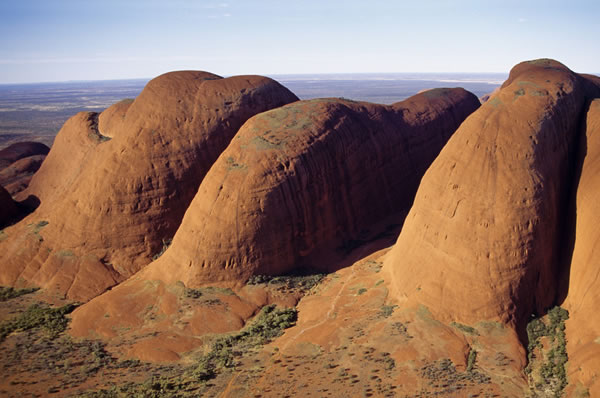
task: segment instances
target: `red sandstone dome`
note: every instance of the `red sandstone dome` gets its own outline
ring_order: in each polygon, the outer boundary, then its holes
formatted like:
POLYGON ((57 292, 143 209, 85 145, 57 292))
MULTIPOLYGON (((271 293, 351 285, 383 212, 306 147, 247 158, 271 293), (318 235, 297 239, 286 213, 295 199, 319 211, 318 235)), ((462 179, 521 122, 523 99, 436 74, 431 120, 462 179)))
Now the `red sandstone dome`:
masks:
POLYGON ((1 170, 20 159, 26 158, 31 156, 48 154, 49 148, 45 144, 36 142, 19 142, 11 145, 1 150, 0 151, 0 170, 1 170))
POLYGON ((591 104, 587 112, 585 133, 581 135, 580 148, 580 157, 582 161, 581 175, 577 188, 575 207, 576 216, 575 223, 575 242, 568 274, 564 279, 568 284, 568 294, 565 304, 570 313, 570 318, 567 324, 569 363, 569 379, 575 385, 577 381, 589 387, 591 396, 600 395, 600 385, 594 375, 600 367, 600 347, 597 340, 600 335, 600 318, 596 315, 600 306, 600 269, 599 265, 600 253, 600 99, 596 99, 591 104))
POLYGON ((422 175, 448 139, 464 119, 479 106, 478 98, 462 89, 438 89, 414 96, 402 102, 388 106, 334 99, 321 99, 297 102, 253 117, 243 126, 206 176, 189 208, 169 250, 147 271, 155 278, 172 281, 181 280, 189 286, 218 281, 244 281, 252 274, 278 274, 310 270, 331 271, 331 254, 352 246, 365 231, 373 230, 377 223, 395 214, 405 214, 410 206, 422 175))
POLYGON ((565 224, 576 167, 574 160, 581 117, 586 104, 588 82, 558 62, 550 60, 537 60, 522 63, 514 67, 500 91, 467 119, 450 140, 424 176, 413 205, 397 242, 386 261, 385 267, 393 276, 394 292, 397 298, 424 304, 442 319, 470 323, 488 319, 496 319, 513 324, 521 324, 533 314, 542 314, 559 300, 559 280, 568 232, 565 224))
POLYGON ((88 299, 142 268, 162 249, 163 243, 173 236, 203 177, 243 123, 253 115, 298 100, 291 92, 273 80, 258 76, 240 76, 225 78, 203 72, 185 71, 168 73, 150 81, 135 101, 118 103, 100 115, 89 112, 82 112, 69 119, 59 133, 48 156, 23 196, 32 195, 41 201, 40 207, 17 227, 7 232, 9 238, 1 243, 0 259, 9 265, 0 275, 0 284, 13 284, 18 280, 60 291, 75 299, 88 299), (26 225, 40 225, 44 226, 35 234, 42 239, 32 239, 26 225))

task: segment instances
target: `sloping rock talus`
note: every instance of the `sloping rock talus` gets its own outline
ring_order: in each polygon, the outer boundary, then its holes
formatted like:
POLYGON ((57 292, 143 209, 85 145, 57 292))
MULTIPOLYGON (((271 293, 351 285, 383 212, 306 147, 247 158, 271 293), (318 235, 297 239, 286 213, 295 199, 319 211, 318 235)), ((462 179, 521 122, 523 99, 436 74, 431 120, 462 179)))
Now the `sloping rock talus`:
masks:
POLYGON ((462 124, 424 176, 402 231, 384 266, 392 274, 394 295, 401 300, 411 300, 425 305, 441 319, 469 323, 491 319, 520 326, 532 314, 541 314, 556 301, 560 258, 565 236, 561 235, 575 168, 574 160, 579 122, 585 108, 585 85, 582 78, 560 63, 550 60, 537 60, 522 63, 514 67, 500 91, 462 124))
POLYGON ((309 268, 313 270, 327 270, 327 255, 357 239, 360 233, 392 214, 406 212, 410 206, 422 175, 448 139, 464 119, 479 106, 478 98, 462 89, 436 89, 415 96, 402 102, 388 106, 334 99, 321 99, 297 102, 253 117, 243 126, 206 176, 189 208, 169 250, 144 272, 145 277, 173 282, 179 280, 190 286, 219 281, 244 281, 252 274, 282 274, 309 268))
POLYGON ((576 221, 575 242, 570 271, 568 295, 565 304, 570 314, 570 318, 567 322, 567 349, 569 356, 569 378, 571 385, 581 383, 589 388, 590 396, 600 396, 600 383, 598 383, 596 374, 600 368, 600 319, 597 312, 600 307, 600 146, 600 98, 591 103, 586 120, 586 131, 582 141, 584 159, 576 196, 576 221))
POLYGON ((0 259, 11 265, 0 273, 0 283, 13 284, 20 279, 36 285, 55 289, 79 300, 88 299, 140 269, 163 247, 163 241, 172 237, 205 174, 242 124, 253 115, 298 100, 295 95, 275 81, 261 76, 238 76, 224 79, 205 72, 184 71, 168 73, 150 81, 135 101, 120 103, 108 109, 106 116, 83 111, 67 121, 57 137, 50 153, 24 194, 38 197, 41 203, 38 209, 21 223, 20 229, 8 231, 9 237, 2 245, 0 259), (106 277, 91 277, 95 272, 106 277), (30 240, 33 227, 35 236, 30 240))

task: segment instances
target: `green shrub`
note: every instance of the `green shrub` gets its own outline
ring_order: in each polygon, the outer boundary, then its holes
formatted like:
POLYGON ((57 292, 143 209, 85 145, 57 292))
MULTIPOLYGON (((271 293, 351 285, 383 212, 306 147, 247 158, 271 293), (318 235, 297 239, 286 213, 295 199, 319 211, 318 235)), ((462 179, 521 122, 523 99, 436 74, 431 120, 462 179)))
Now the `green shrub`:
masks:
POLYGON ((387 318, 391 316, 393 314, 394 310, 397 306, 398 305, 383 305, 381 308, 381 310, 380 315, 385 318, 387 318))
POLYGON ((20 296, 32 293, 40 289, 38 288, 33 288, 15 289, 11 287, 4 287, 0 286, 0 302, 2 301, 6 301, 20 296))
POLYGON ((288 289, 299 289, 307 291, 311 289, 322 281, 326 274, 320 274, 300 275, 283 275, 279 276, 259 275, 253 275, 248 279, 247 284, 250 285, 267 284, 273 286, 282 286, 288 289))
POLYGON ((281 335, 285 329, 294 325, 297 319, 297 310, 294 308, 278 308, 274 305, 268 305, 263 307, 253 321, 237 333, 220 337, 213 341, 209 351, 201 357, 195 367, 191 369, 188 373, 191 377, 201 381, 205 381, 214 378, 221 369, 230 368, 235 367, 235 362, 234 358, 236 353, 246 351, 253 347, 268 343, 271 340, 281 335))
POLYGON ((543 380, 542 385, 551 386, 555 396, 560 397, 567 384, 567 379, 565 366, 568 360, 566 348, 565 322, 568 318, 568 311, 558 306, 547 311, 547 321, 545 322, 540 318, 536 318, 530 321, 526 328, 529 341, 528 344, 528 364, 525 370, 529 375, 533 370, 533 364, 536 359, 534 351, 543 349, 541 338, 547 337, 551 347, 546 353, 543 361, 539 367, 539 374, 543 380))
POLYGON ((168 238, 170 239, 163 239, 162 242, 162 249, 156 254, 152 257, 153 262, 154 261, 161 257, 167 249, 168 249, 172 242, 172 238, 168 238))
POLYGON ((479 336, 479 332, 474 328, 470 326, 455 322, 452 322, 451 325, 452 326, 460 330, 464 333, 470 334, 472 335, 479 336))
POLYGON ((31 329, 41 327, 45 330, 51 339, 55 338, 66 329, 69 321, 65 316, 74 310, 78 306, 75 304, 68 304, 64 306, 56 308, 45 307, 37 304, 32 304, 26 311, 15 318, 1 323, 0 326, 0 341, 3 341, 6 336, 15 331, 31 329))
POLYGON ((467 367, 466 371, 468 372, 472 372, 476 361, 477 355, 477 351, 471 348, 471 349, 469 352, 467 360, 467 367))

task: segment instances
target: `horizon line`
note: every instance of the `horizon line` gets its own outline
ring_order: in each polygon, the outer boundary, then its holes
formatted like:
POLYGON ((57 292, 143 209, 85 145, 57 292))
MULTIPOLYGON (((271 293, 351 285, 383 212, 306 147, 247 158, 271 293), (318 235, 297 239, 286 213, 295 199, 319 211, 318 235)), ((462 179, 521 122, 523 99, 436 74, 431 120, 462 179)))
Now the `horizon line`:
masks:
MULTIPOLYGON (((445 72, 441 71, 435 72, 418 72, 414 71, 412 72, 329 72, 275 73, 266 73, 260 74, 256 73, 234 74, 226 74, 221 76, 224 78, 238 76, 262 76, 267 77, 290 76, 313 76, 358 75, 398 75, 419 74, 423 75, 446 74, 487 74, 504 75, 508 76, 508 72, 471 72, 467 71, 461 72, 445 72)), ((194 69, 182 69, 165 72, 152 77, 139 77, 119 78, 97 79, 84 79, 62 80, 32 81, 4 82, 0 82, 0 85, 17 85, 40 84, 67 83, 107 82, 113 81, 140 80, 144 80, 148 81, 167 73, 174 72, 192 70, 194 69)))
MULTIPOLYGON (((410 74, 429 75, 441 74, 456 75, 464 74, 467 75, 502 75, 508 77, 510 72, 445 72, 441 71, 435 72, 416 72, 328 72, 298 73, 272 73, 259 74, 255 73, 239 74, 228 74, 221 76, 224 78, 239 76, 262 76, 267 77, 306 76, 329 76, 352 75, 412 75, 410 74)), ((113 82, 114 81, 129 81, 140 80, 149 81, 166 73, 190 70, 193 69, 182 69, 162 73, 153 77, 138 77, 120 78, 98 79, 85 79, 63 80, 35 81, 0 82, 0 86, 23 85, 69 83, 113 82)), ((578 74, 588 74, 600 77, 600 72, 574 72, 578 74)))

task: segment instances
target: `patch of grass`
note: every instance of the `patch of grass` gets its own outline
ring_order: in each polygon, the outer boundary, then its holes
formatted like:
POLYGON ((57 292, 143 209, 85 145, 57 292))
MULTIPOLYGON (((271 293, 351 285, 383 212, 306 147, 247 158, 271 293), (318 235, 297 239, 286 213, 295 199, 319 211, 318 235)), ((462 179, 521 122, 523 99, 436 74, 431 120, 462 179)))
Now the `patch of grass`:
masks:
POLYGON ((48 221, 42 220, 35 224, 35 228, 38 230, 48 225, 49 223, 48 221))
POLYGON ((502 106, 502 102, 499 98, 495 97, 493 98, 486 103, 488 103, 495 108, 498 108, 501 104, 502 106))
POLYGON ((89 138, 99 143, 107 142, 107 141, 111 140, 111 137, 106 136, 102 134, 98 131, 93 131, 95 132, 90 132, 88 135, 89 138))
POLYGON ((478 336, 480 335, 478 331, 474 328, 470 326, 466 325, 456 322, 452 322, 451 324, 454 328, 458 329, 464 333, 470 334, 473 335, 478 336))
POLYGON ((203 296, 202 291, 201 289, 185 288, 184 295, 186 298, 197 299, 203 296))
POLYGON ((278 308, 274 305, 269 305, 262 308, 260 312, 253 321, 237 333, 220 337, 214 340, 209 351, 201 357, 195 367, 187 373, 194 378, 201 380, 208 380, 216 377, 220 370, 227 368, 231 368, 235 366, 235 356, 240 355, 244 352, 254 347, 262 345, 281 335, 285 329, 295 325, 297 318, 297 310, 294 308, 278 308))
POLYGON ((196 289, 186 288, 186 297, 194 298, 198 298, 202 296, 213 295, 218 295, 216 294, 225 295, 236 295, 232 289, 212 286, 207 286, 209 287, 204 287, 196 289))
POLYGON ((284 275, 280 276, 256 275, 251 276, 247 282, 248 285, 254 285, 265 284, 278 287, 283 287, 286 289, 299 289, 305 291, 307 291, 318 285, 324 278, 325 274, 318 273, 320 274, 300 275, 284 275))
POLYGON ((391 326, 392 330, 391 334, 392 336, 396 335, 400 335, 406 339, 412 339, 413 337, 408 332, 408 330, 406 326, 401 322, 394 322, 391 326))
POLYGON ((32 223, 27 225, 28 230, 29 228, 29 233, 33 235, 39 242, 43 242, 43 237, 39 234, 42 228, 43 228, 49 224, 49 222, 44 220, 43 220, 36 223, 32 223))
POLYGON ((397 306, 398 305, 383 305, 381 308, 381 310, 380 315, 385 318, 387 318, 391 316, 393 314, 394 310, 397 306))
POLYGON ((15 289, 11 287, 4 287, 0 286, 0 302, 6 301, 20 296, 32 293, 40 289, 38 288, 33 288, 15 289))
POLYGON ((160 251, 152 257, 153 262, 154 261, 161 257, 167 249, 168 249, 172 242, 172 238, 167 238, 169 239, 163 239, 162 242, 162 247, 160 251))
MULTIPOLYGON (((469 384, 473 385, 488 384, 491 380, 489 376, 476 371, 472 368, 460 373, 450 359, 441 359, 441 360, 429 363, 420 368, 421 377, 426 380, 430 389, 434 390, 434 394, 426 395, 447 396, 467 396, 465 395, 458 395, 458 392, 464 388, 469 384)), ((473 357, 473 366, 475 361, 475 357, 473 357)))
POLYGON ((567 384, 566 365, 568 358, 566 350, 565 322, 569 316, 568 311, 558 306, 556 306, 547 312, 545 320, 541 318, 536 318, 530 321, 526 328, 528 339, 528 364, 525 370, 530 377, 530 383, 538 389, 538 384, 546 389, 550 388, 555 397, 560 397, 567 384), (542 342, 542 337, 546 337, 550 347, 546 348, 542 342), (540 380, 539 382, 533 382, 536 378, 540 380))
POLYGON ((379 273, 381 270, 383 266, 383 263, 372 260, 368 260, 365 264, 366 265, 375 273, 379 273))
POLYGON ((234 158, 230 157, 229 156, 226 160, 227 168, 229 170, 242 170, 247 169, 247 166, 246 165, 241 163, 237 163, 234 158))
POLYGON ((525 90, 522 88, 519 89, 515 91, 514 90, 515 99, 520 96, 526 95, 525 94, 525 90))
POLYGON ((23 313, 13 319, 5 321, 0 324, 0 341, 2 341, 10 334, 16 331, 23 331, 35 328, 43 328, 51 339, 55 338, 66 329, 69 321, 65 316, 74 310, 78 306, 75 304, 68 304, 64 306, 56 308, 41 306, 38 304, 33 304, 23 313))
POLYGON ((471 348, 468 355, 467 362, 467 366, 466 371, 468 372, 472 372, 476 362, 477 355, 477 351, 476 351, 472 348, 471 348))
MULTIPOLYGON (((284 329, 295 324, 297 317, 296 308, 278 308, 272 304, 262 308, 258 315, 239 332, 216 337, 202 356, 198 358, 194 365, 180 372, 153 377, 142 383, 128 383, 97 391, 89 391, 78 396, 85 397, 173 397, 177 396, 186 397, 204 396, 202 390, 208 381, 218 376, 221 372, 236 367, 236 358, 251 350, 255 347, 261 345, 282 334, 284 329)), ((127 367, 131 365, 122 362, 122 366, 116 365, 118 367, 127 367)), ((139 362, 130 364, 137 367, 139 362)))

